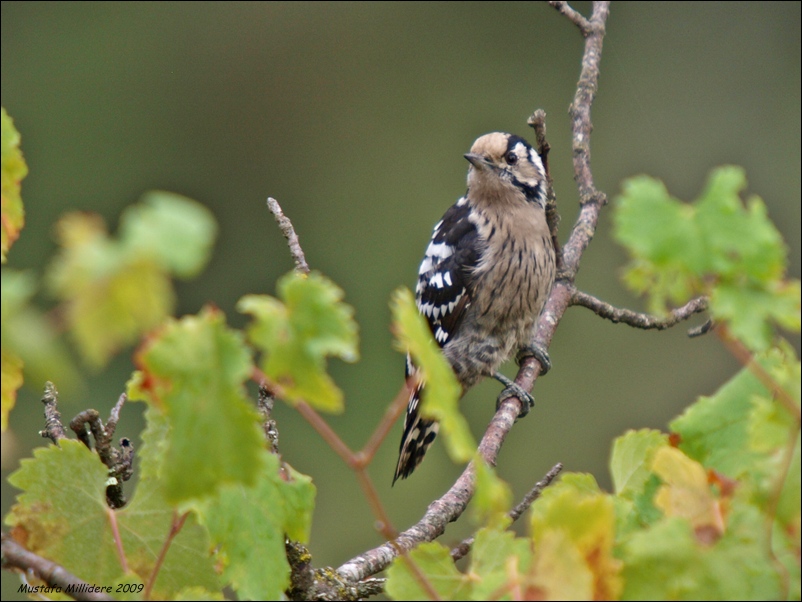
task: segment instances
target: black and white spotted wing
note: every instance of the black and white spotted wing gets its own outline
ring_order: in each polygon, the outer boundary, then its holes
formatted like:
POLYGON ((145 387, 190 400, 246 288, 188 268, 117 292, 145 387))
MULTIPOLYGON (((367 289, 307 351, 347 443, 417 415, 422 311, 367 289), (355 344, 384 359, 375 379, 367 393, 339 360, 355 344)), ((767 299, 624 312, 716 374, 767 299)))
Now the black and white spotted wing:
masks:
MULTIPOLYGON (((479 251, 476 247, 478 238, 475 226, 468 218, 469 208, 464 198, 450 208, 436 226, 420 267, 416 291, 416 300, 419 311, 424 315, 438 344, 443 348, 458 329, 463 315, 471 301, 471 271, 478 261, 479 251)), ((422 419, 419 414, 419 407, 423 385, 419 384, 411 394, 404 423, 404 429, 394 481, 409 476, 420 462, 437 434, 438 424, 434 421, 422 419)), ((408 355, 406 363, 406 377, 414 376, 416 368, 408 355)))
POLYGON ((416 289, 416 299, 419 310, 426 318, 438 344, 443 347, 457 330, 464 312, 470 303, 471 273, 477 262, 479 255, 477 245, 478 237, 476 227, 468 218, 470 211, 464 197, 449 209, 435 227, 431 241, 427 248, 420 267, 416 289))

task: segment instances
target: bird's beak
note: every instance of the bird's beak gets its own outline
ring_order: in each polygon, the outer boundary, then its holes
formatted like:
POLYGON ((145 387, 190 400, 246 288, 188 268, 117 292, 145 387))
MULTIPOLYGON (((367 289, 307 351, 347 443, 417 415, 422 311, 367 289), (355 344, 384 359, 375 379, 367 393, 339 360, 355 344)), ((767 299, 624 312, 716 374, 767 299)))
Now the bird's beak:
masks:
POLYGON ((475 153, 468 153, 463 156, 476 168, 482 170, 489 169, 493 167, 491 163, 483 156, 475 153))

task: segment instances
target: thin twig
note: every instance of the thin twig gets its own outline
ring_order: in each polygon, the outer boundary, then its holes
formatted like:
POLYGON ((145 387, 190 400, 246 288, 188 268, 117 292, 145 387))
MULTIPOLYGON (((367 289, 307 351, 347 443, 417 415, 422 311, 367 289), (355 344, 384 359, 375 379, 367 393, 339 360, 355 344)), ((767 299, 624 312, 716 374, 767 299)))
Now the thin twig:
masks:
POLYGON ((61 421, 61 415, 58 410, 58 392, 52 382, 48 381, 45 384, 44 394, 41 400, 45 407, 44 411, 46 424, 45 429, 39 432, 40 436, 51 439, 57 446, 59 440, 66 438, 64 427, 61 421))
POLYGON ((261 382, 258 392, 257 407, 261 416, 263 430, 270 447, 271 454, 279 454, 279 435, 276 422, 272 416, 275 401, 275 397, 271 393, 265 385, 261 382))
POLYGON ((81 412, 72 419, 69 424, 70 428, 74 431, 78 439, 88 448, 92 448, 91 440, 87 431, 87 425, 94 436, 96 441, 102 436, 104 430, 102 422, 98 411, 93 409, 88 409, 81 412))
POLYGON ((369 464, 373 458, 379 447, 407 406, 409 395, 409 390, 405 382, 391 404, 387 408, 381 421, 372 434, 365 446, 356 454, 357 460, 360 464, 365 466, 369 464))
POLYGON ((560 216, 557 208, 556 195, 550 171, 548 156, 551 148, 546 138, 546 112, 542 109, 537 109, 530 117, 527 122, 535 131, 537 150, 543 164, 546 175, 547 185, 547 193, 546 216, 556 257, 558 271, 562 269, 562 255, 558 235, 560 216))
MULTIPOLYGON (((549 470, 544 476, 524 497, 508 514, 513 522, 517 521, 540 495, 545 488, 548 487, 561 471, 563 467, 562 463, 558 463, 549 470)), ((455 562, 467 555, 470 551, 474 542, 474 537, 469 537, 462 541, 459 546, 452 549, 451 556, 455 562)))
POLYGON ((294 404, 295 408, 330 446, 345 462, 350 467, 354 468, 354 454, 336 433, 320 415, 306 402, 301 401, 294 404))
POLYGON ((555 8, 575 24, 580 30, 583 36, 587 37, 590 33, 591 29, 591 23, 585 17, 575 10, 565 1, 550 1, 549 4, 555 8))
POLYGON ((694 298, 683 306, 673 310, 665 317, 655 316, 622 308, 617 308, 593 296, 574 288, 572 292, 571 305, 586 307, 601 317, 615 323, 622 323, 640 329, 651 329, 662 330, 670 328, 694 315, 708 309, 709 301, 705 296, 694 298))
POLYGON ((746 346, 730 334, 728 330, 724 325, 720 325, 716 332, 727 350, 762 383, 793 417, 798 429, 802 419, 802 414, 793 396, 780 385, 772 376, 755 358, 746 346))
POLYGON ((289 249, 295 263, 295 269, 299 272, 305 274, 309 273, 310 269, 307 263, 297 235, 290 219, 285 216, 277 200, 269 196, 267 200, 267 205, 269 209, 273 214, 282 232, 287 240, 289 249))
POLYGON ((122 483, 130 479, 133 473, 133 461, 134 449, 129 438, 120 438, 120 451, 111 444, 121 410, 127 399, 126 393, 122 393, 112 410, 108 421, 105 426, 98 411, 93 409, 88 409, 81 412, 70 422, 69 426, 76 434, 78 438, 87 448, 92 449, 91 441, 87 432, 87 425, 95 441, 95 448, 101 461, 109 468, 110 483, 107 487, 106 494, 107 502, 111 508, 119 509, 127 503, 123 490, 122 483))
POLYGON ((106 511, 113 537, 119 561, 123 572, 128 573, 129 569, 127 558, 124 549, 122 538, 119 530, 119 526, 116 517, 116 513, 113 509, 109 508, 106 511))
POLYGON ((715 323, 712 318, 708 318, 704 323, 698 326, 689 329, 687 334, 689 338, 694 338, 705 335, 709 332, 715 327, 715 323))
POLYGON ((50 587, 59 589, 76 600, 99 601, 115 600, 107 594, 89 591, 93 586, 77 577, 61 566, 26 549, 6 533, 2 533, 2 568, 6 570, 16 569, 33 573, 50 587))
POLYGON ((186 512, 179 517, 175 510, 169 531, 157 558, 143 593, 143 599, 146 600, 150 599, 153 589, 165 557, 174 539, 181 530, 190 513, 186 512))

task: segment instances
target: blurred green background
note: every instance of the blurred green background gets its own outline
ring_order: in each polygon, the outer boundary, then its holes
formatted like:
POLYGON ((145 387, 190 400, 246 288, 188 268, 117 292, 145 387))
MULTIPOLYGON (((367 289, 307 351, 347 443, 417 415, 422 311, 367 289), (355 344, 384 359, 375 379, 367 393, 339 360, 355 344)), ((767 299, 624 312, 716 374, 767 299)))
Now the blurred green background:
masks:
MULTIPOLYGON (((222 228, 212 263, 200 278, 178 285, 179 314, 195 313, 207 302, 221 307, 235 327, 245 324, 233 305, 245 293, 273 293, 276 279, 293 267, 285 243, 265 205, 267 195, 276 197, 294 222, 309 263, 342 286, 360 324, 362 361, 352 366, 332 361, 331 372, 346 394, 347 411, 329 421, 353 449, 362 446, 402 382, 403 358, 391 345, 388 301, 393 288, 414 285, 417 267, 435 221, 464 192, 467 164, 462 157, 477 136, 496 129, 531 136, 525 120, 539 106, 547 111, 552 170, 561 213, 563 241, 577 214, 567 111, 578 76, 583 41, 575 27, 544 3, 62 3, 2 2, 2 103, 16 123, 30 172, 22 187, 27 226, 10 254, 9 266, 42 271, 53 252, 52 226, 62 212, 77 209, 102 213, 113 230, 120 212, 149 188, 180 192, 209 206, 222 228)), ((594 108, 593 166, 597 186, 613 198, 623 178, 644 172, 663 179, 674 196, 693 200, 711 167, 729 162, 745 166, 752 193, 762 196, 789 246, 791 276, 800 274, 800 3, 613 3, 605 41, 599 92, 594 108)), ((612 438, 631 428, 662 428, 699 394, 710 394, 739 367, 713 336, 688 340, 683 327, 659 334, 608 324, 579 307, 568 312, 551 347, 554 370, 536 386, 537 408, 516 426, 500 454, 499 469, 519 498, 558 460, 569 470, 591 472, 604 487, 611 485, 606 466, 612 438)), ((315 565, 337 565, 381 541, 353 474, 292 409, 277 407, 283 458, 314 479, 319 491, 311 545, 315 565)), ((390 488, 401 428, 398 424, 370 469, 396 528, 409 527, 461 471, 436 444, 412 479, 390 488)), ((618 281, 625 254, 611 241, 609 210, 584 258, 577 284, 614 304, 642 309, 644 304, 627 293, 618 281)), ((40 382, 21 393, 3 441, 3 515, 14 499, 4 479, 41 439, 40 382)), ((133 368, 127 351, 82 391, 61 392, 65 419, 90 406, 107 415, 133 368)), ((461 404, 477 436, 489 421, 500 386, 491 380, 472 390, 461 404)), ((142 404, 127 405, 117 434, 139 440, 142 404)), ((16 597, 17 578, 3 572, 3 598, 16 597)), ((457 541, 471 529, 463 520, 448 530, 446 540, 457 541)))

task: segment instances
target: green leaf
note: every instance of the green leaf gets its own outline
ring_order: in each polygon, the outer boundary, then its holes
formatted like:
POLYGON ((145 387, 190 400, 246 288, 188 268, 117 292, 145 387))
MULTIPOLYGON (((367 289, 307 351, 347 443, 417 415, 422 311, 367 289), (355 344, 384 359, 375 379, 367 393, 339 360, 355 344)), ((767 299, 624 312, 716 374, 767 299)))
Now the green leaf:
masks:
POLYGON ((624 584, 623 600, 669 599, 674 600, 724 600, 728 599, 761 600, 777 599, 779 595, 778 580, 764 552, 765 546, 760 534, 764 531, 759 514, 742 505, 731 520, 733 524, 721 540, 713 547, 701 545, 696 539, 689 523, 681 518, 667 518, 651 528, 634 534, 620 549, 620 555, 624 562, 624 584))
POLYGON ((100 584, 109 584, 123 575, 108 519, 105 492, 108 471, 96 454, 76 440, 60 440, 60 447, 52 446, 34 449, 34 458, 22 460, 19 469, 8 478, 13 486, 23 490, 4 522, 12 527, 15 538, 29 550, 61 565, 67 570, 84 580, 100 584))
POLYGON ((433 599, 419 581, 414 570, 410 566, 410 561, 415 564, 426 580, 442 600, 468 600, 471 592, 471 580, 456 569, 448 548, 437 542, 426 542, 409 552, 408 557, 398 557, 388 569, 385 591, 391 599, 411 601, 433 599))
POLYGON ((224 316, 217 310, 205 309, 201 314, 171 321, 159 332, 151 337, 137 355, 137 361, 143 373, 142 387, 147 390, 152 402, 162 407, 169 421, 166 454, 160 473, 164 478, 167 499, 174 502, 199 498, 211 494, 223 483, 237 483, 252 484, 262 469, 260 460, 263 441, 257 415, 245 395, 244 383, 252 371, 250 355, 239 333, 227 328, 224 316))
MULTIPOLYGON (((61 439, 60 446, 34 449, 34 458, 23 460, 20 469, 9 478, 9 482, 24 491, 4 521, 14 528, 13 533, 29 550, 62 565, 69 571, 90 583, 107 584, 136 580, 131 574, 124 574, 109 517, 112 512, 106 504, 105 493, 108 471, 95 454, 78 441, 61 439), (54 484, 57 484, 58 495, 54 495, 54 484)), ((128 565, 141 582, 148 581, 176 517, 175 509, 165 502, 157 480, 141 479, 131 503, 114 513, 128 565)), ((153 591, 153 598, 167 599, 181 589, 192 585, 212 589, 220 589, 210 556, 208 535, 190 516, 173 541, 163 562, 153 591)))
POLYGON ((0 238, 0 259, 2 263, 6 263, 8 250, 17 239, 24 224, 24 210, 20 194, 21 182, 27 175, 28 169, 19 147, 20 143, 20 137, 5 109, 3 107, 0 111, 0 154, 1 158, 0 171, 0 190, 2 200, 0 238))
POLYGON ((450 457, 456 462, 465 462, 472 458, 477 447, 466 420, 459 411, 458 402, 462 392, 451 367, 436 343, 426 321, 417 309, 412 293, 407 288, 395 290, 391 302, 391 308, 393 316, 393 328, 401 349, 411 355, 414 362, 422 375, 421 379, 425 384, 420 412, 422 416, 438 421, 450 457))
MULTIPOLYGON (((670 428, 681 436, 679 448, 691 458, 732 478, 737 478, 759 469, 761 455, 747 444, 754 398, 767 398, 769 394, 763 383, 746 367, 724 385, 712 397, 701 397, 679 417, 670 423, 670 428)), ((782 361, 776 352, 758 359, 764 369, 773 370, 782 361)))
POLYGON ((651 460, 656 450, 668 444, 667 436, 657 430, 643 429, 638 431, 629 431, 614 441, 612 454, 610 462, 610 468, 616 493, 630 499, 642 493, 651 475, 651 460))
POLYGON ((283 386, 287 401, 294 402, 304 400, 314 407, 331 412, 340 412, 343 408, 343 394, 326 372, 326 357, 333 356, 351 362, 358 360, 358 336, 352 308, 342 302, 343 291, 332 282, 320 274, 312 273, 307 276, 292 272, 279 279, 278 288, 280 300, 266 295, 248 295, 239 300, 237 307, 240 312, 252 315, 253 321, 247 330, 250 341, 263 352, 261 367, 268 377, 283 386))
POLYGON ((670 196, 663 183, 645 176, 641 176, 624 182, 622 195, 616 199, 616 209, 614 213, 614 235, 619 242, 628 248, 633 256, 633 261, 625 279, 637 292, 650 292, 650 308, 654 311, 664 311, 667 301, 679 302, 689 296, 696 287, 695 276, 705 267, 705 250, 693 220, 692 209, 670 196))
POLYGON ((800 328, 800 281, 785 282, 779 281, 761 286, 723 283, 713 289, 710 301, 711 312, 719 319, 729 324, 730 333, 752 350, 765 350, 773 335, 773 324, 778 325, 792 332, 798 332, 800 328))
POLYGON ((623 576, 624 582, 623 600, 652 600, 657 599, 690 600, 715 599, 699 592, 699 581, 702 572, 701 551, 695 541, 689 523, 678 518, 662 521, 653 528, 633 534, 623 546, 621 556, 624 560, 623 576))
MULTIPOLYGON (((156 479, 142 478, 138 484, 132 500, 126 507, 116 513, 119 530, 128 563, 143 582, 149 581, 173 525, 181 519, 175 507, 166 500, 162 483, 156 479)), ((180 530, 170 544, 159 570, 151 595, 152 599, 169 599, 189 587, 198 587, 210 591, 219 591, 221 586, 215 565, 215 559, 209 554, 212 548, 208 532, 200 526, 193 515, 188 515, 180 530)))
POLYGON ((208 262, 217 232, 217 224, 211 212, 201 204, 178 194, 162 191, 152 191, 145 194, 136 205, 128 207, 120 218, 120 236, 122 244, 135 256, 153 255, 159 264, 180 278, 186 279, 196 276, 208 262))
POLYGON ((692 204, 683 203, 671 197, 661 182, 644 176, 625 181, 613 215, 616 239, 629 250, 632 258, 624 278, 629 287, 639 293, 648 293, 650 310, 664 312, 668 303, 683 304, 693 295, 710 295, 710 311, 717 320, 726 323, 732 333, 754 351, 768 348, 777 326, 796 332, 800 330, 800 281, 784 281, 787 250, 777 229, 768 218, 765 205, 759 197, 752 197, 744 204, 740 195, 746 186, 746 179, 742 168, 727 166, 713 170, 700 197, 692 204))
POLYGON ((511 586, 510 573, 523 574, 527 572, 532 562, 531 540, 524 538, 517 538, 514 533, 496 528, 481 528, 476 534, 471 553, 471 560, 468 577, 475 576, 471 596, 472 600, 486 600, 502 598, 498 594, 511 586))
POLYGON ((222 592, 210 592, 202 588, 193 586, 182 589, 176 596, 171 599, 176 602, 223 601, 227 599, 222 592))
POLYGON ((225 560, 224 578, 236 589, 240 599, 279 600, 290 583, 290 570, 285 551, 285 534, 293 540, 307 541, 310 533, 315 491, 310 478, 292 471, 287 482, 282 478, 279 458, 264 451, 261 464, 263 468, 254 486, 226 485, 215 496, 195 505, 200 519, 208 529, 215 544, 220 546, 221 553, 225 560))

